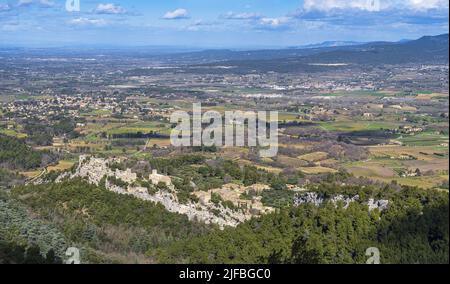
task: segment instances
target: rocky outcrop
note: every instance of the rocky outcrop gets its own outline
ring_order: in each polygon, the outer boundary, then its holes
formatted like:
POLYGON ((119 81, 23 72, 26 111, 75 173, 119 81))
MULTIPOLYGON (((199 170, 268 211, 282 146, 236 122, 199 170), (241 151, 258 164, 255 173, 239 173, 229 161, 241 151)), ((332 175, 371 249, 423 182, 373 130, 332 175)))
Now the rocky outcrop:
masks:
MULTIPOLYGON (((305 204, 312 204, 316 206, 320 206, 326 202, 330 202, 337 206, 339 203, 343 203, 343 208, 347 209, 351 203, 360 201, 360 196, 356 195, 352 197, 347 197, 343 195, 336 195, 330 198, 326 199, 320 195, 316 192, 305 192, 307 193, 296 194, 294 198, 294 206, 298 207, 299 206, 305 204)), ((369 199, 369 201, 365 204, 369 207, 369 211, 372 211, 376 209, 380 211, 388 210, 389 200, 381 200, 369 199)))
MULTIPOLYGON (((190 220, 194 220, 208 224, 217 224, 221 228, 228 226, 237 226, 238 224, 250 219, 252 216, 239 210, 234 210, 224 207, 220 204, 206 203, 193 203, 181 204, 178 200, 174 187, 170 186, 167 190, 160 190, 150 194, 147 188, 132 185, 137 181, 137 175, 129 169, 123 170, 116 169, 114 172, 109 166, 115 163, 119 163, 120 159, 105 159, 85 156, 81 156, 79 160, 78 166, 74 172, 67 172, 60 175, 55 182, 61 182, 67 178, 71 179, 79 177, 85 179, 90 183, 97 185, 106 177, 105 184, 106 189, 119 194, 131 195, 137 198, 147 201, 161 204, 170 212, 186 215, 190 220), (108 181, 108 177, 114 177, 123 181, 128 184, 127 188, 119 186, 108 181)), ((170 181, 170 177, 157 174, 160 182, 170 181)), ((155 184, 154 180, 148 180, 150 183, 155 184)), ((155 173, 154 171, 150 177, 154 177, 155 173)))
POLYGON ((126 173, 121 173, 121 170, 112 171, 108 165, 115 162, 119 162, 119 159, 106 159, 98 158, 87 156, 81 155, 79 159, 78 167, 76 169, 73 173, 67 172, 59 176, 56 180, 56 182, 59 182, 66 178, 72 179, 79 177, 87 179, 91 184, 99 185, 100 181, 105 177, 109 177, 116 176, 116 173, 122 177, 126 176, 126 173))
POLYGON ((202 222, 208 224, 217 224, 222 229, 227 226, 235 227, 240 223, 246 221, 248 218, 244 215, 223 207, 212 207, 201 204, 193 203, 183 204, 179 203, 175 194, 167 191, 159 191, 153 194, 149 194, 147 188, 129 186, 127 189, 106 182, 106 188, 109 190, 119 194, 131 195, 137 198, 147 201, 161 204, 165 207, 167 211, 180 214, 187 216, 189 220, 202 222))
POLYGON ((303 194, 299 194, 295 195, 294 200, 294 206, 298 207, 299 206, 303 204, 313 204, 316 206, 320 206, 324 201, 325 200, 321 197, 315 192, 307 192, 303 194))
POLYGON ((368 204, 369 208, 369 212, 370 211, 377 209, 380 211, 388 210, 389 200, 379 200, 369 199, 368 204))
POLYGON ((158 174, 157 170, 152 170, 152 174, 150 176, 149 174, 149 179, 152 183, 153 185, 157 185, 160 183, 162 183, 166 185, 166 186, 170 186, 172 185, 172 181, 170 177, 159 174, 158 174))
POLYGON ((359 201, 360 198, 359 195, 354 196, 350 198, 351 197, 346 197, 342 195, 337 195, 333 197, 330 200, 332 203, 337 205, 337 204, 341 203, 343 204, 343 208, 347 209, 351 203, 358 201, 359 201))
POLYGON ((207 191, 196 191, 193 193, 199 200, 202 205, 212 205, 212 195, 219 196, 223 201, 232 203, 234 207, 246 215, 249 215, 247 219, 251 218, 252 216, 270 213, 274 211, 274 208, 265 206, 262 202, 262 197, 256 194, 261 194, 265 190, 270 189, 270 186, 262 184, 255 184, 248 187, 231 183, 223 185, 221 188, 212 189, 207 191), (243 198, 244 195, 250 198, 243 198))

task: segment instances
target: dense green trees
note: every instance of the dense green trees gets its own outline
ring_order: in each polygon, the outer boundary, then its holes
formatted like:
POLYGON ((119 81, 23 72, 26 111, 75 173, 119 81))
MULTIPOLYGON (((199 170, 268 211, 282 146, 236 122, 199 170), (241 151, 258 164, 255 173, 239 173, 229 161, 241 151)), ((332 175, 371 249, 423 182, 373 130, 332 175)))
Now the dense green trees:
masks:
POLYGON ((274 189, 279 190, 286 189, 286 185, 289 181, 296 180, 292 183, 297 183, 299 172, 292 175, 278 175, 259 169, 255 166, 247 165, 242 166, 232 160, 215 159, 207 160, 204 156, 198 155, 187 155, 174 158, 167 158, 151 159, 149 162, 152 168, 156 169, 160 172, 179 178, 181 181, 173 180, 177 189, 182 191, 184 195, 192 190, 191 181, 193 182, 198 190, 207 190, 220 187, 225 184, 232 182, 248 186, 259 183, 270 184, 274 189))
POLYGON ((24 124, 24 130, 27 135, 27 142, 31 143, 35 145, 44 146, 48 146, 52 144, 53 138, 55 136, 63 136, 63 135, 67 138, 72 139, 78 137, 79 133, 75 131, 76 123, 74 120, 68 118, 60 117, 53 117, 54 121, 53 123, 39 121, 36 119, 32 119, 24 124))
POLYGON ((0 168, 0 188, 5 187, 5 188, 15 184, 20 184, 24 178, 24 177, 17 173, 18 172, 14 172, 4 169, 0 168))
POLYGON ((326 186, 322 185, 317 189, 323 194, 328 194, 331 187, 337 192, 352 194, 361 194, 363 201, 376 196, 385 198, 389 197, 391 207, 382 213, 376 210, 370 212, 364 202, 354 202, 347 209, 327 203, 319 207, 309 204, 283 209, 279 212, 254 219, 235 228, 228 228, 220 233, 216 231, 207 235, 177 242, 170 247, 158 251, 159 260, 163 262, 176 263, 364 263, 367 259, 365 253, 368 247, 376 247, 380 250, 382 263, 448 263, 449 244, 448 231, 449 210, 448 203, 448 194, 411 188, 404 188, 399 191, 371 188, 326 186))
MULTIPOLYGON (((349 197, 360 196, 345 209, 342 203, 334 204, 327 202, 317 207, 311 204, 294 207, 292 203, 294 193, 283 186, 290 175, 274 175, 250 166, 240 166, 232 161, 208 160, 195 155, 172 159, 153 159, 148 163, 162 172, 170 172, 180 200, 186 202, 191 199, 194 188, 207 189, 229 181, 243 184, 259 182, 271 184, 273 188, 262 193, 262 203, 278 209, 274 213, 250 220, 234 228, 229 227, 222 231, 216 227, 189 221, 186 216, 167 212, 163 206, 106 190, 103 183, 99 186, 90 185, 84 180, 76 179, 57 184, 33 185, 15 187, 9 197, 0 200, 0 258, 5 262, 57 262, 63 250, 70 244, 81 248, 84 261, 96 263, 128 262, 195 263, 365 263, 367 247, 376 247, 381 251, 381 263, 449 263, 449 203, 448 192, 370 183, 356 179, 344 173, 325 176, 311 188, 326 199, 338 194, 349 197), (369 210, 367 200, 389 199, 388 210, 369 210)), ((224 202, 220 197, 213 195, 213 202, 224 202)), ((148 183, 149 190, 155 188, 148 183)))
POLYGON ((28 146, 22 140, 8 136, 0 135, 0 164, 5 164, 8 168, 15 169, 28 169, 35 168, 40 166, 43 153, 33 150, 28 146))
POLYGON ((195 222, 190 222, 186 216, 167 212, 163 206, 144 201, 131 196, 118 194, 108 191, 103 186, 97 187, 79 179, 57 184, 50 184, 15 188, 12 192, 12 197, 18 199, 42 219, 56 225, 70 243, 74 243, 94 251, 92 255, 85 251, 84 257, 89 257, 88 261, 93 262, 99 261, 104 262, 134 262, 136 259, 127 255, 139 256, 142 261, 151 261, 151 258, 143 256, 147 252, 151 252, 161 247, 167 246, 176 240, 203 234, 212 228, 195 222), (118 255, 122 257, 117 261, 118 255))
POLYGON ((0 194, 0 263, 59 263, 64 254, 67 244, 65 238, 59 230, 52 224, 33 218, 28 214, 27 209, 17 202, 9 199, 4 194, 0 194))

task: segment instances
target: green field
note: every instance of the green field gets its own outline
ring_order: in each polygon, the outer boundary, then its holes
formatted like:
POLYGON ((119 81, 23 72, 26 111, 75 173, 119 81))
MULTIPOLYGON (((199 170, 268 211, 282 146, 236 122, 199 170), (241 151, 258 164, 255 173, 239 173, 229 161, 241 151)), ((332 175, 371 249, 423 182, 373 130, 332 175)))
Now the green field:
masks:
POLYGON ((3 134, 9 136, 20 138, 26 138, 27 136, 26 134, 17 132, 17 131, 10 129, 6 129, 0 128, 0 134, 3 134))
POLYGON ((169 124, 167 124, 159 122, 140 122, 136 123, 107 130, 108 135, 120 134, 133 133, 137 133, 141 132, 142 133, 147 134, 152 132, 162 134, 170 134, 171 129, 169 124))
POLYGON ((328 131, 347 132, 359 131, 368 130, 393 129, 397 128, 400 124, 392 122, 383 122, 361 121, 338 121, 334 122, 320 122, 319 124, 321 128, 328 131))
POLYGON ((422 133, 412 136, 405 136, 398 141, 400 141, 406 145, 413 146, 438 146, 438 147, 442 144, 448 143, 449 141, 449 136, 447 135, 443 135, 432 133, 422 133))

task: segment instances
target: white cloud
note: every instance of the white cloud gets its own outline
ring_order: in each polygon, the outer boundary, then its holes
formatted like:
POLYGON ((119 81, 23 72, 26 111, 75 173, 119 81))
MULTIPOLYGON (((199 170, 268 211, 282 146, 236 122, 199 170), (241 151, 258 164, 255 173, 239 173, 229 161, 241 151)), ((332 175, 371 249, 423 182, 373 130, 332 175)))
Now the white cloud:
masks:
POLYGON ((173 20, 176 19, 187 19, 188 17, 188 11, 185 9, 180 8, 173 11, 168 11, 163 17, 163 19, 173 20))
MULTIPOLYGON (((381 9, 381 0, 305 0, 303 6, 305 10, 309 11, 313 10, 324 11, 328 11, 340 9, 354 9, 370 11, 377 10, 381 9)), ((383 1, 386 2, 388 1, 383 1)))
POLYGON ((0 12, 4 11, 8 11, 12 9, 11 8, 8 4, 0 4, 0 12))
POLYGON ((33 0, 19 0, 17 5, 20 6, 27 6, 33 3, 33 0))
POLYGON ((14 32, 20 30, 20 26, 17 24, 6 24, 1 26, 0 30, 7 32, 14 32))
POLYGON ((39 3, 41 6, 46 7, 51 7, 55 6, 55 3, 53 1, 49 0, 40 0, 39 3))
POLYGON ((108 3, 106 4, 99 4, 94 11, 99 14, 125 14, 126 12, 126 10, 122 7, 118 5, 116 5, 112 3, 108 3))
POLYGON ((221 25, 221 23, 220 22, 210 21, 197 20, 183 28, 183 29, 191 31, 197 31, 204 30, 202 31, 209 30, 217 30, 217 27, 221 25))
POLYGON ((374 11, 398 9, 419 10, 442 9, 449 8, 448 0, 305 0, 303 7, 306 11, 314 10, 327 12, 333 10, 340 10, 353 9, 365 11, 374 11))
POLYGON ((222 16, 222 18, 226 19, 235 20, 253 20, 262 18, 262 16, 258 14, 254 13, 240 13, 228 12, 228 13, 222 16))
POLYGON ((449 8, 449 4, 448 0, 408 0, 409 4, 410 7, 415 10, 421 10, 438 9, 442 9, 449 8))
POLYGON ((274 27, 279 26, 288 22, 289 18, 285 17, 280 17, 282 18, 262 18, 260 22, 263 24, 269 25, 274 27))
POLYGON ((17 5, 18 6, 20 7, 29 6, 33 4, 36 4, 40 6, 46 8, 53 7, 55 6, 55 2, 51 0, 18 0, 17 5))
POLYGON ((260 19, 258 28, 263 29, 272 29, 274 30, 279 29, 283 29, 288 28, 288 27, 290 23, 291 19, 290 17, 286 17, 270 18, 266 17, 260 19))
POLYGON ((320 0, 305 0, 303 7, 290 15, 294 18, 303 21, 318 21, 331 24, 334 26, 376 26, 400 24, 406 24, 418 26, 431 25, 439 25, 448 24, 448 2, 441 0, 320 0))
POLYGON ((95 19, 80 17, 81 18, 76 18, 69 21, 69 25, 70 24, 78 26, 104 26, 108 23, 103 19, 95 19))

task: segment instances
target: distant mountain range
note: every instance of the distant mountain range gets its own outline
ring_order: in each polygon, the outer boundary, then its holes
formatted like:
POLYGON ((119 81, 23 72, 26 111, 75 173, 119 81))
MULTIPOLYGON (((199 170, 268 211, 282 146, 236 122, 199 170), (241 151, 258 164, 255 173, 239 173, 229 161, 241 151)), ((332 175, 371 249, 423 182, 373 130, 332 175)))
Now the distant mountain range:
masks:
POLYGON ((398 42, 374 42, 357 45, 358 44, 343 46, 295 49, 247 51, 235 51, 225 50, 206 51, 182 54, 172 57, 172 60, 191 62, 191 68, 197 68, 201 69, 207 67, 211 69, 223 67, 232 67, 240 72, 265 72, 269 71, 282 72, 289 72, 299 70, 314 71, 327 66, 340 67, 338 66, 358 65, 371 66, 387 64, 417 64, 428 63, 449 64, 449 34, 435 36, 425 36, 416 40, 406 40, 398 42))
MULTIPOLYGON (((179 72, 182 67, 186 72, 207 73, 227 73, 232 72, 241 73, 274 71, 275 72, 311 72, 323 70, 327 68, 348 68, 348 66, 373 66, 387 64, 421 64, 426 63, 449 64, 449 33, 435 36, 425 36, 416 40, 404 40, 397 42, 377 42, 363 43, 344 41, 331 41, 304 46, 281 49, 247 50, 249 51, 223 49, 201 50, 193 50, 187 51, 182 49, 157 47, 113 48, 87 48, 83 49, 69 48, 38 49, 16 48, 0 48, 0 56, 19 55, 25 54, 38 56, 43 55, 62 56, 89 56, 108 55, 112 58, 143 58, 157 61, 169 66, 177 66, 179 72)), ((148 74, 170 71, 170 67, 163 70, 143 70, 139 68, 132 71, 138 74, 148 74)))
POLYGON ((426 36, 417 40, 409 41, 404 41, 396 43, 370 43, 361 45, 356 49, 341 50, 331 51, 313 55, 308 57, 307 62, 330 63, 374 64, 392 64, 415 63, 437 62, 448 63, 449 51, 449 34, 445 34, 437 36, 426 36))
POLYGON ((311 44, 307 45, 290 47, 288 48, 295 49, 301 49, 316 48, 333 47, 352 46, 356 45, 360 45, 364 44, 363 42, 345 41, 326 41, 324 42, 315 44, 311 44))

